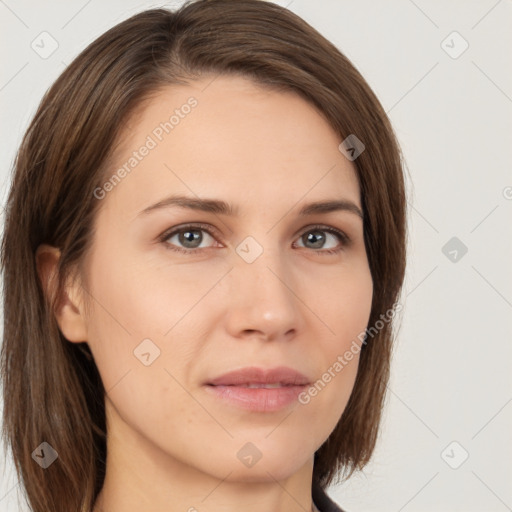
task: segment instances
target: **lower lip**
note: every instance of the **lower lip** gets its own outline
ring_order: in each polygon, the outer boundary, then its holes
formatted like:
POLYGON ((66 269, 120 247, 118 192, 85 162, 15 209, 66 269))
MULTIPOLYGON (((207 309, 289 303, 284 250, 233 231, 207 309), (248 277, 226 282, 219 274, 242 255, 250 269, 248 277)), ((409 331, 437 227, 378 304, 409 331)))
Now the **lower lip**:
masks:
POLYGON ((206 390, 229 404, 248 410, 258 412, 271 412, 279 410, 287 406, 296 401, 299 394, 306 389, 307 385, 299 386, 285 386, 278 388, 252 388, 230 385, 219 386, 205 385, 206 390))

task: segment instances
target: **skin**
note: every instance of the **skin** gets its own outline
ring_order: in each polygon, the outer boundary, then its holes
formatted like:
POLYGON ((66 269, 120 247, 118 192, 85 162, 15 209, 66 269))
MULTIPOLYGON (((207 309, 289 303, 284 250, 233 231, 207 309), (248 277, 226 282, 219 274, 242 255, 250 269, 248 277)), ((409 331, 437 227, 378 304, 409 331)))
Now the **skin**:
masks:
MULTIPOLYGON (((93 245, 84 262, 84 285, 69 283, 56 314, 61 331, 70 342, 88 341, 107 392, 105 399, 108 434, 108 457, 105 483, 94 510, 109 512, 161 511, 286 512, 312 510, 311 488, 314 453, 333 431, 349 399, 357 373, 358 353, 306 406, 296 402, 276 412, 251 412, 227 404, 204 391, 203 381, 246 366, 274 367, 282 364, 297 369, 316 382, 368 325, 373 287, 363 236, 363 220, 351 211, 322 213, 300 218, 296 212, 309 202, 343 198, 361 207, 359 186, 353 164, 337 149, 341 140, 320 113, 295 93, 269 91, 244 78, 219 76, 161 90, 128 123, 112 161, 111 172, 121 167, 168 114, 194 96, 199 104, 104 198, 96 220, 93 245), (221 199, 239 208, 238 217, 170 207, 139 216, 140 211, 172 194, 221 199), (197 221, 211 226, 213 236, 202 230, 201 253, 176 234, 161 242, 158 238, 166 229, 197 221), (161 355, 146 367, 133 352, 147 337, 159 348, 161 355), (264 251, 250 264, 235 250, 250 235, 264 251), (236 453, 249 441, 263 454, 251 468, 241 463, 236 453), (308 228, 315 223, 339 229, 351 239, 347 245, 331 233, 308 228), (310 231, 326 237, 323 246, 307 240, 310 231), (171 244, 191 252, 185 255, 168 249, 171 244), (317 253, 331 248, 342 248, 337 254, 317 253)), ((44 244, 37 251, 38 269, 45 283, 55 268, 60 252, 44 244)))

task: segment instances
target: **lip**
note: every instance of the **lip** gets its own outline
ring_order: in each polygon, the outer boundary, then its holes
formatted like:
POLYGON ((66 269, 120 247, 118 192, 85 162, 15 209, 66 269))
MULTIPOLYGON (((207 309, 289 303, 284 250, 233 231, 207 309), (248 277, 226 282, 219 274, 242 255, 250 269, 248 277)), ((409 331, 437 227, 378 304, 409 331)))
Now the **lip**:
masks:
POLYGON ((271 412, 279 410, 295 402, 298 396, 310 383, 308 378, 303 374, 289 367, 282 366, 270 369, 266 369, 255 367, 249 367, 227 373, 205 383, 204 387, 206 391, 229 405, 256 412, 271 412), (248 388, 247 385, 253 385, 278 384, 282 387, 270 388, 248 388))
POLYGON ((303 374, 298 371, 286 366, 280 366, 275 368, 267 369, 256 367, 248 367, 229 372, 207 382, 206 384, 217 386, 239 386, 245 384, 265 384, 280 383, 284 385, 304 385, 309 384, 309 379, 303 374))

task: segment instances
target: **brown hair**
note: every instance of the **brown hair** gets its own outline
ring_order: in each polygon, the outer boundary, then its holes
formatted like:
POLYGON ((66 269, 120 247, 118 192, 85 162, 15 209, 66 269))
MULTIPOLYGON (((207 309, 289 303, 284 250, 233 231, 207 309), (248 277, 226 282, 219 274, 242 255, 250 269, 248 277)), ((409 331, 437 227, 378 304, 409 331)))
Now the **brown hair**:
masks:
MULTIPOLYGON (((274 90, 296 92, 319 109, 342 140, 354 133, 366 148, 354 162, 359 182, 364 216, 364 237, 374 288, 369 325, 373 325, 396 304, 404 277, 406 249, 406 201, 401 152, 386 113, 363 77, 339 50, 297 15, 275 4, 259 0, 201 0, 188 2, 175 12, 162 9, 145 10, 110 29, 82 51, 45 94, 19 148, 7 204, 1 259, 4 282, 4 336, 1 355, 4 408, 2 436, 11 449, 18 475, 34 512, 91 510, 105 477, 106 433, 103 386, 87 343, 68 343, 55 321, 55 300, 91 246, 93 221, 100 203, 92 192, 102 184, 114 146, 129 115, 158 89, 206 75, 241 75, 274 90), (37 276, 34 253, 42 242, 60 248, 57 290, 50 301, 37 276), (44 440, 58 451, 58 461, 43 471, 32 459, 32 453, 44 440)), ((341 473, 347 478, 369 461, 376 442, 388 377, 394 334, 392 321, 362 346, 357 377, 351 397, 334 431, 315 454, 313 480, 324 489, 341 473)))

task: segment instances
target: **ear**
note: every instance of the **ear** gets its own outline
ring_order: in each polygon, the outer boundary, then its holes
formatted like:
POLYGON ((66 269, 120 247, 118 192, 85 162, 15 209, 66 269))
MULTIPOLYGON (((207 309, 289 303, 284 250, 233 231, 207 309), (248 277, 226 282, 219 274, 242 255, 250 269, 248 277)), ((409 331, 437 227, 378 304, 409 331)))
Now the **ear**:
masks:
MULTIPOLYGON (((62 333, 66 339, 72 342, 82 342, 87 341, 87 332, 82 297, 83 290, 76 281, 66 286, 57 299, 55 314, 57 322, 62 333)), ((45 295, 50 298, 56 293, 58 281, 57 267, 61 254, 59 249, 47 244, 41 244, 37 249, 35 253, 37 272, 45 295)))

